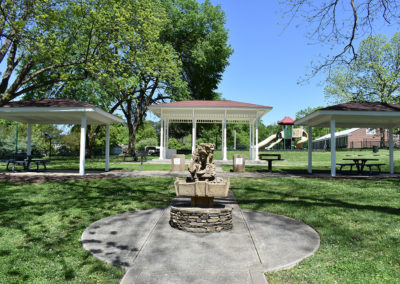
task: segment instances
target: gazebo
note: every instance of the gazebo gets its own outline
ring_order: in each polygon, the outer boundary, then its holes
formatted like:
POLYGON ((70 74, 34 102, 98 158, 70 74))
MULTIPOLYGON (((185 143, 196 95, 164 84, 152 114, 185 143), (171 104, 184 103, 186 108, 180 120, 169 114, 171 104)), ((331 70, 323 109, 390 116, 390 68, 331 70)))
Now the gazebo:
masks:
POLYGON ((309 127, 308 152, 308 172, 312 174, 312 127, 330 127, 331 131, 331 176, 336 176, 336 141, 335 137, 336 127, 346 127, 385 128, 389 130, 389 149, 390 173, 394 174, 394 159, 393 152, 394 148, 393 137, 393 128, 400 127, 400 104, 394 104, 374 102, 347 102, 349 103, 340 104, 327 107, 316 111, 296 121, 294 125, 304 125, 309 127))
POLYGON ((31 146, 32 124, 81 124, 80 149, 80 160, 79 175, 85 175, 85 156, 86 132, 87 124, 106 125, 105 166, 105 171, 109 171, 109 165, 110 131, 109 125, 116 123, 123 123, 123 120, 93 105, 87 103, 66 99, 42 99, 38 100, 31 100, 11 102, 4 104, 0 106, 0 118, 8 120, 17 121, 28 124, 27 143, 27 155, 31 155, 31 146))
POLYGON ((222 123, 222 160, 227 160, 227 143, 226 139, 228 123, 244 124, 248 123, 250 128, 249 139, 250 143, 249 148, 249 160, 258 160, 258 149, 256 146, 258 143, 258 123, 260 118, 271 110, 272 107, 233 101, 225 100, 219 101, 197 100, 188 100, 169 103, 164 103, 150 106, 149 109, 157 116, 161 119, 160 148, 160 159, 165 159, 169 136, 168 129, 170 123, 192 123, 192 152, 194 152, 196 145, 196 127, 197 123, 222 123))

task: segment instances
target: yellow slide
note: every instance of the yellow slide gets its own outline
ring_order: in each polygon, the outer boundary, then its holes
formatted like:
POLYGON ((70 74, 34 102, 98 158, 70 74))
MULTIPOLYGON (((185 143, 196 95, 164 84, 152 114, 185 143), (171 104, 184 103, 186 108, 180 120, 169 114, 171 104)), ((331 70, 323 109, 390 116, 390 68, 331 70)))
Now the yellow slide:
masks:
POLYGON ((268 144, 274 140, 275 138, 276 140, 276 135, 274 135, 276 134, 272 135, 267 138, 261 142, 257 144, 257 148, 260 148, 268 144))
POLYGON ((267 150, 271 150, 273 146, 279 143, 283 140, 283 138, 279 138, 279 139, 267 147, 266 148, 267 150))

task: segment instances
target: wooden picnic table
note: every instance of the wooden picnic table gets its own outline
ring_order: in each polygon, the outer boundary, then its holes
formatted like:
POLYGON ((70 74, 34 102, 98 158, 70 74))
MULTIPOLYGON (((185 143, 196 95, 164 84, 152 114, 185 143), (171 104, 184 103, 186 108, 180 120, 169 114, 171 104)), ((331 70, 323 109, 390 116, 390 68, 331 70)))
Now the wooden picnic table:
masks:
POLYGON ((275 161, 284 160, 282 159, 281 158, 281 154, 259 154, 259 158, 260 160, 264 160, 268 162, 268 171, 271 172, 272 172, 272 162, 275 161))
POLYGON ((384 165, 382 164, 370 164, 372 165, 365 164, 369 161, 377 161, 380 159, 372 158, 344 158, 343 160, 353 161, 357 169, 357 173, 359 174, 363 173, 364 167, 369 165, 370 171, 371 174, 371 166, 377 166, 379 169, 379 173, 380 171, 380 165, 384 165))

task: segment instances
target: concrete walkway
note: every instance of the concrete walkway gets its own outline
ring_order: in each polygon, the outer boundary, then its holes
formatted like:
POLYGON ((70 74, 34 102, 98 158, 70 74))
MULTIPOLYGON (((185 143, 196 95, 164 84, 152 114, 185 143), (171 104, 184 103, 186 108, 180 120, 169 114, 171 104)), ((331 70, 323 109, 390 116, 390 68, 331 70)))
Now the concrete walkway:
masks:
MULTIPOLYGON (((240 209, 231 192, 229 198, 223 199, 216 199, 216 202, 233 207, 233 230, 224 232, 207 234, 197 233, 189 233, 172 228, 169 224, 170 207, 163 209, 155 209, 124 213, 106 218, 98 221, 89 226, 82 235, 81 240, 84 248, 100 259, 114 265, 123 267, 127 272, 120 283, 267 283, 264 272, 277 270, 294 266, 303 259, 311 255, 319 248, 320 240, 318 233, 310 227, 299 221, 286 217, 269 213, 240 209)), ((173 202, 182 202, 182 198, 177 198, 173 202)))

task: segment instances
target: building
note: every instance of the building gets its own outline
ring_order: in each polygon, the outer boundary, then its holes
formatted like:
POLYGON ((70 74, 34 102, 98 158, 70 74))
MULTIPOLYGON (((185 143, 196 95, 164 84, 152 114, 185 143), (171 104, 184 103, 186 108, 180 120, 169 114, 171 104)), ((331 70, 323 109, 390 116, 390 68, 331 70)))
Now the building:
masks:
MULTIPOLYGON (((371 148, 374 146, 380 146, 380 129, 364 128, 353 128, 341 131, 335 133, 336 141, 336 149, 356 149, 371 148)), ((330 144, 331 134, 327 134, 317 139, 313 140, 313 149, 330 149, 330 144)), ((394 135, 394 143, 396 147, 400 147, 399 135, 394 135)), ((385 147, 388 146, 388 133, 385 129, 385 147)))

